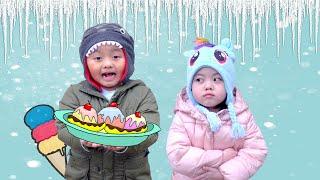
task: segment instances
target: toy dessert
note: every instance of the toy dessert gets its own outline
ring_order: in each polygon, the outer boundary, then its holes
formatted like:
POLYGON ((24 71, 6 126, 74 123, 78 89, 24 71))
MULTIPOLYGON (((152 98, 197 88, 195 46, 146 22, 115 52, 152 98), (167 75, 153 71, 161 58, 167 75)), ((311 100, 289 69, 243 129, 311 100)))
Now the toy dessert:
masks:
POLYGON ((137 133, 141 133, 146 131, 146 122, 145 118, 142 117, 140 112, 138 112, 125 118, 124 116, 118 107, 117 103, 113 102, 107 107, 101 110, 98 114, 98 119, 101 121, 105 122, 106 125, 104 130, 106 133, 115 134, 122 134, 137 133))
POLYGON ((84 105, 77 108, 73 113, 68 116, 68 121, 71 123, 76 125, 80 127, 91 131, 98 132, 104 129, 106 125, 104 122, 99 119, 98 118, 96 110, 94 109, 90 103, 88 103, 84 105))
POLYGON ((124 129, 129 132, 136 133, 141 133, 146 131, 147 129, 147 124, 145 119, 141 114, 140 112, 137 112, 133 114, 126 117, 126 120, 124 125, 124 129))

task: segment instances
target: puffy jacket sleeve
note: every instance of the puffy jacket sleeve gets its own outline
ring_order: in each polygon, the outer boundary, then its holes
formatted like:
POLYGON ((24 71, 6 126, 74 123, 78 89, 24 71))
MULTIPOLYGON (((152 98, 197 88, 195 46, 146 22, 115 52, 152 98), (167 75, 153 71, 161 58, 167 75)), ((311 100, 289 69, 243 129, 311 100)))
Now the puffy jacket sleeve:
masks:
POLYGON ((262 165, 267 154, 267 147, 265 141, 261 132, 259 128, 256 124, 252 115, 251 114, 248 123, 246 127, 246 132, 247 134, 244 141, 243 147, 238 151, 238 155, 234 158, 226 162, 219 167, 220 172, 224 175, 224 179, 237 180, 243 180, 248 179, 255 174, 262 165))
POLYGON ((169 162, 175 172, 182 174, 189 177, 195 178, 201 174, 205 173, 202 168, 204 166, 219 167, 222 163, 222 150, 206 150, 192 146, 183 122, 181 121, 180 116, 176 114, 169 130, 166 148, 169 162))
MULTIPOLYGON (((58 138, 73 149, 77 149, 83 151, 83 148, 81 147, 79 138, 76 137, 70 134, 65 125, 61 121, 57 121, 56 124, 58 128, 58 138)), ((67 90, 64 95, 59 104, 59 109, 69 109, 73 110, 80 106, 79 103, 78 99, 74 92, 72 85, 67 89, 67 90)))
MULTIPOLYGON (((151 123, 158 124, 156 125, 160 126, 160 116, 158 110, 158 106, 154 95, 149 88, 147 88, 147 92, 146 94, 139 104, 137 111, 141 112, 143 116, 144 116, 148 123, 150 122, 151 123)), ((127 151, 128 152, 138 152, 146 149, 157 141, 158 137, 158 133, 156 133, 154 134, 149 136, 146 140, 139 144, 135 146, 130 146, 127 151)))

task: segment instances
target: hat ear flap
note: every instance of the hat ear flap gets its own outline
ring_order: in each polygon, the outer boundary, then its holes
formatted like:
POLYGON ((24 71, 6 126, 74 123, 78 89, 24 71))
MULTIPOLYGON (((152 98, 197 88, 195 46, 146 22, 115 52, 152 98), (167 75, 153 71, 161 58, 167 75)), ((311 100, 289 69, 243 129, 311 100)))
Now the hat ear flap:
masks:
POLYGON ((230 39, 226 38, 224 38, 223 40, 222 38, 221 45, 224 46, 231 51, 233 50, 233 45, 230 39))

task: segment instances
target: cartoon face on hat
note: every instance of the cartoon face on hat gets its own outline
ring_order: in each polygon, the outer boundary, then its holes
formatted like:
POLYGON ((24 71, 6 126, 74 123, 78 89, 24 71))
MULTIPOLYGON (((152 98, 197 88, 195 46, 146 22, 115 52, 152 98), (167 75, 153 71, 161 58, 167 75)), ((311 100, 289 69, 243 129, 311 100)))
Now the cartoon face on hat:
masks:
POLYGON ((209 67, 215 69, 222 77, 225 85, 225 89, 227 93, 227 97, 226 104, 233 102, 233 93, 235 78, 235 71, 234 67, 235 57, 234 53, 232 51, 232 42, 228 39, 223 39, 221 44, 217 45, 211 44, 206 39, 202 38, 197 38, 196 42, 196 46, 194 50, 188 51, 183 54, 189 58, 188 62, 187 77, 187 92, 189 97, 193 104, 196 104, 191 92, 192 82, 194 76, 201 68, 205 67, 209 67))
POLYGON ((134 41, 133 39, 124 28, 117 24, 113 23, 104 23, 91 27, 85 31, 82 40, 81 44, 79 48, 80 58, 84 66, 84 74, 87 81, 97 89, 101 91, 101 85, 92 78, 88 69, 86 60, 88 56, 97 50, 100 46, 105 45, 112 45, 122 49, 125 56, 125 67, 123 77, 121 78, 122 82, 127 82, 133 73, 134 69, 134 61, 135 57, 134 52, 134 41))
POLYGON ((212 131, 215 132, 219 130, 220 126, 220 122, 215 112, 211 112, 205 107, 199 104, 194 98, 192 92, 192 82, 195 75, 201 68, 206 67, 212 68, 216 70, 221 76, 223 80, 226 93, 227 93, 226 103, 230 116, 232 123, 232 136, 235 138, 240 138, 245 135, 245 131, 243 127, 237 122, 236 113, 233 105, 234 101, 233 91, 235 86, 235 74, 234 63, 236 58, 233 52, 232 53, 233 45, 229 39, 223 39, 219 45, 215 45, 210 43, 207 39, 201 38, 197 38, 195 42, 197 44, 193 50, 185 52, 184 55, 188 57, 187 66, 187 85, 186 89, 188 97, 194 106, 198 108, 201 112, 205 114, 210 125, 212 131))

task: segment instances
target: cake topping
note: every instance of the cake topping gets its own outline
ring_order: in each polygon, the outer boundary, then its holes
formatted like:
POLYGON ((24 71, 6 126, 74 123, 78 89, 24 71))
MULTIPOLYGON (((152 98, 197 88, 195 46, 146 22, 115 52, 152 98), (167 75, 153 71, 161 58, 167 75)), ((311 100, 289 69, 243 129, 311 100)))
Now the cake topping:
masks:
POLYGON ((118 105, 116 102, 111 102, 109 105, 109 107, 116 107, 117 109, 118 105))
POLYGON ((87 103, 84 105, 84 109, 89 110, 87 111, 91 111, 92 107, 93 106, 89 103, 87 103))
POLYGON ((141 113, 139 112, 135 112, 135 116, 138 118, 141 118, 141 113))

